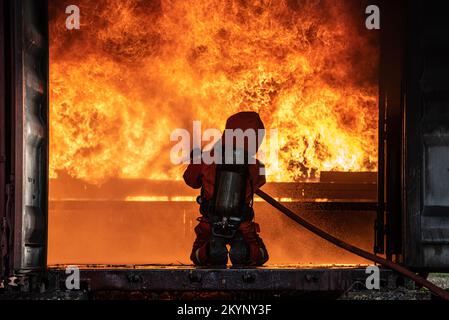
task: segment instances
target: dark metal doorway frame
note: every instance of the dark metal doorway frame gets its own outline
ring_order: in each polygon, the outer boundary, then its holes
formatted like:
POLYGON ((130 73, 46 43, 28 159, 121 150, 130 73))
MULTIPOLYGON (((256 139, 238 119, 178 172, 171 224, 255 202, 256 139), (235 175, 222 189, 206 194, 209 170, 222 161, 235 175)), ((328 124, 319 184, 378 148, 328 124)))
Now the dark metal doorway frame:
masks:
POLYGON ((404 50, 405 44, 405 12, 406 4, 405 0, 399 0, 393 1, 381 0, 379 4, 381 11, 379 86, 379 144, 378 189, 378 207, 375 228, 375 240, 374 253, 385 254, 389 260, 401 253, 402 239, 401 225, 402 213, 402 149, 402 137, 403 127, 402 123, 403 97, 404 50))

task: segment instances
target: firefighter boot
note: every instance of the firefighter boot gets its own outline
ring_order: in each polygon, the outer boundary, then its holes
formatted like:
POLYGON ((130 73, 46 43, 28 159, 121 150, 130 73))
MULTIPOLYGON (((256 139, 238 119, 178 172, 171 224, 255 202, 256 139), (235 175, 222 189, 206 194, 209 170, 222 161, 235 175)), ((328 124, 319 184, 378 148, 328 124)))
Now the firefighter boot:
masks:
POLYGON ((209 258, 208 261, 210 265, 219 266, 226 266, 228 259, 228 251, 226 245, 226 239, 220 237, 214 236, 212 236, 210 242, 209 254, 209 258))
POLYGON ((249 263, 249 249, 241 232, 239 230, 231 241, 231 248, 229 253, 230 259, 233 265, 236 266, 241 266, 248 265, 249 263))

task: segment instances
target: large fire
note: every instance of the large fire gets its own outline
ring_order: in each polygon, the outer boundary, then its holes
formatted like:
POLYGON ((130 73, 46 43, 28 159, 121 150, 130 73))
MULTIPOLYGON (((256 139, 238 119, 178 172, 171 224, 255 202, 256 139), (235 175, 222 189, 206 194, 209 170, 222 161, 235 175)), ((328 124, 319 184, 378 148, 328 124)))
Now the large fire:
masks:
POLYGON ((161 1, 139 0, 114 0, 102 1, 78 0, 81 13, 81 29, 68 31, 65 27, 67 1, 51 1, 50 42, 51 123, 50 175, 55 178, 60 170, 74 177, 91 182, 100 182, 108 178, 180 179, 182 170, 169 162, 170 134, 176 128, 191 129, 193 120, 201 120, 203 128, 223 128, 226 118, 237 111, 254 110, 259 112, 267 128, 277 128, 279 136, 279 168, 267 161, 269 181, 295 181, 319 176, 319 171, 375 171, 377 166, 377 49, 375 37, 366 30, 362 33, 363 19, 354 19, 354 6, 351 1, 289 0, 265 0, 251 1, 233 0, 161 1))
MULTIPOLYGON (((318 178, 321 171, 375 171, 377 167, 377 33, 365 29, 363 0, 269 0, 255 1, 233 0, 110 0, 106 1, 76 0, 82 16, 80 30, 67 30, 65 9, 73 1, 51 0, 50 5, 50 175, 50 201, 48 263, 188 263, 198 210, 193 194, 170 194, 171 190, 142 189, 144 193, 133 193, 127 189, 130 184, 151 180, 181 180, 183 168, 170 163, 171 133, 178 128, 192 129, 193 120, 202 120, 202 128, 223 129, 226 119, 236 111, 251 110, 258 111, 268 129, 278 129, 279 166, 275 168, 268 152, 265 162, 270 181, 290 182, 318 178), (121 182, 94 198, 101 201, 88 201, 74 190, 89 192, 93 187, 110 186, 110 181, 121 182)), ((256 216, 271 255, 270 263, 354 263, 363 262, 306 233, 263 203, 256 202, 256 216)), ((342 213, 336 215, 320 212, 305 217, 337 236, 371 250, 373 215, 342 213)))

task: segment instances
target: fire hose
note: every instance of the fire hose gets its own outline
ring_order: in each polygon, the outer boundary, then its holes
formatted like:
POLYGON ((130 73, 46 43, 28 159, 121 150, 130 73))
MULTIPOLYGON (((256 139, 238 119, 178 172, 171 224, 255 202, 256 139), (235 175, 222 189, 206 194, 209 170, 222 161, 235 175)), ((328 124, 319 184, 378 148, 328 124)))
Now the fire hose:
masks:
POLYGON ((394 262, 375 255, 345 242, 320 229, 299 216, 266 193, 260 190, 255 193, 261 198, 285 215, 309 231, 329 242, 341 248, 365 259, 370 260, 378 264, 395 271, 409 278, 418 284, 424 287, 437 296, 445 300, 449 300, 449 292, 446 291, 404 267, 394 262))

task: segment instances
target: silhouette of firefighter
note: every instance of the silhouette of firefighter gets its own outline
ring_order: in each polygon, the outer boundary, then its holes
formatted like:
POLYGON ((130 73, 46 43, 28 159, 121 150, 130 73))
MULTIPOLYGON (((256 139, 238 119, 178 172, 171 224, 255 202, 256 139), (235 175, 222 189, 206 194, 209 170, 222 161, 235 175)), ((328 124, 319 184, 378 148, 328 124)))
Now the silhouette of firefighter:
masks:
MULTIPOLYGON (((260 229, 258 224, 254 222, 253 198, 256 191, 265 184, 264 165, 254 158, 264 136, 264 126, 258 114, 254 112, 241 112, 232 116, 227 120, 225 132, 238 129, 245 133, 251 128, 255 135, 248 135, 239 146, 236 136, 228 137, 224 132, 221 139, 215 146, 212 155, 218 154, 217 158, 223 161, 207 164, 203 161, 199 164, 190 163, 184 174, 184 179, 187 185, 195 189, 201 189, 201 194, 197 199, 202 217, 198 218, 199 223, 195 228, 196 237, 190 257, 194 264, 200 266, 223 266, 227 264, 229 257, 233 265, 242 266, 260 266, 267 262, 269 257, 265 246, 259 235, 260 229)), ((194 155, 192 150, 192 160, 194 155)))

